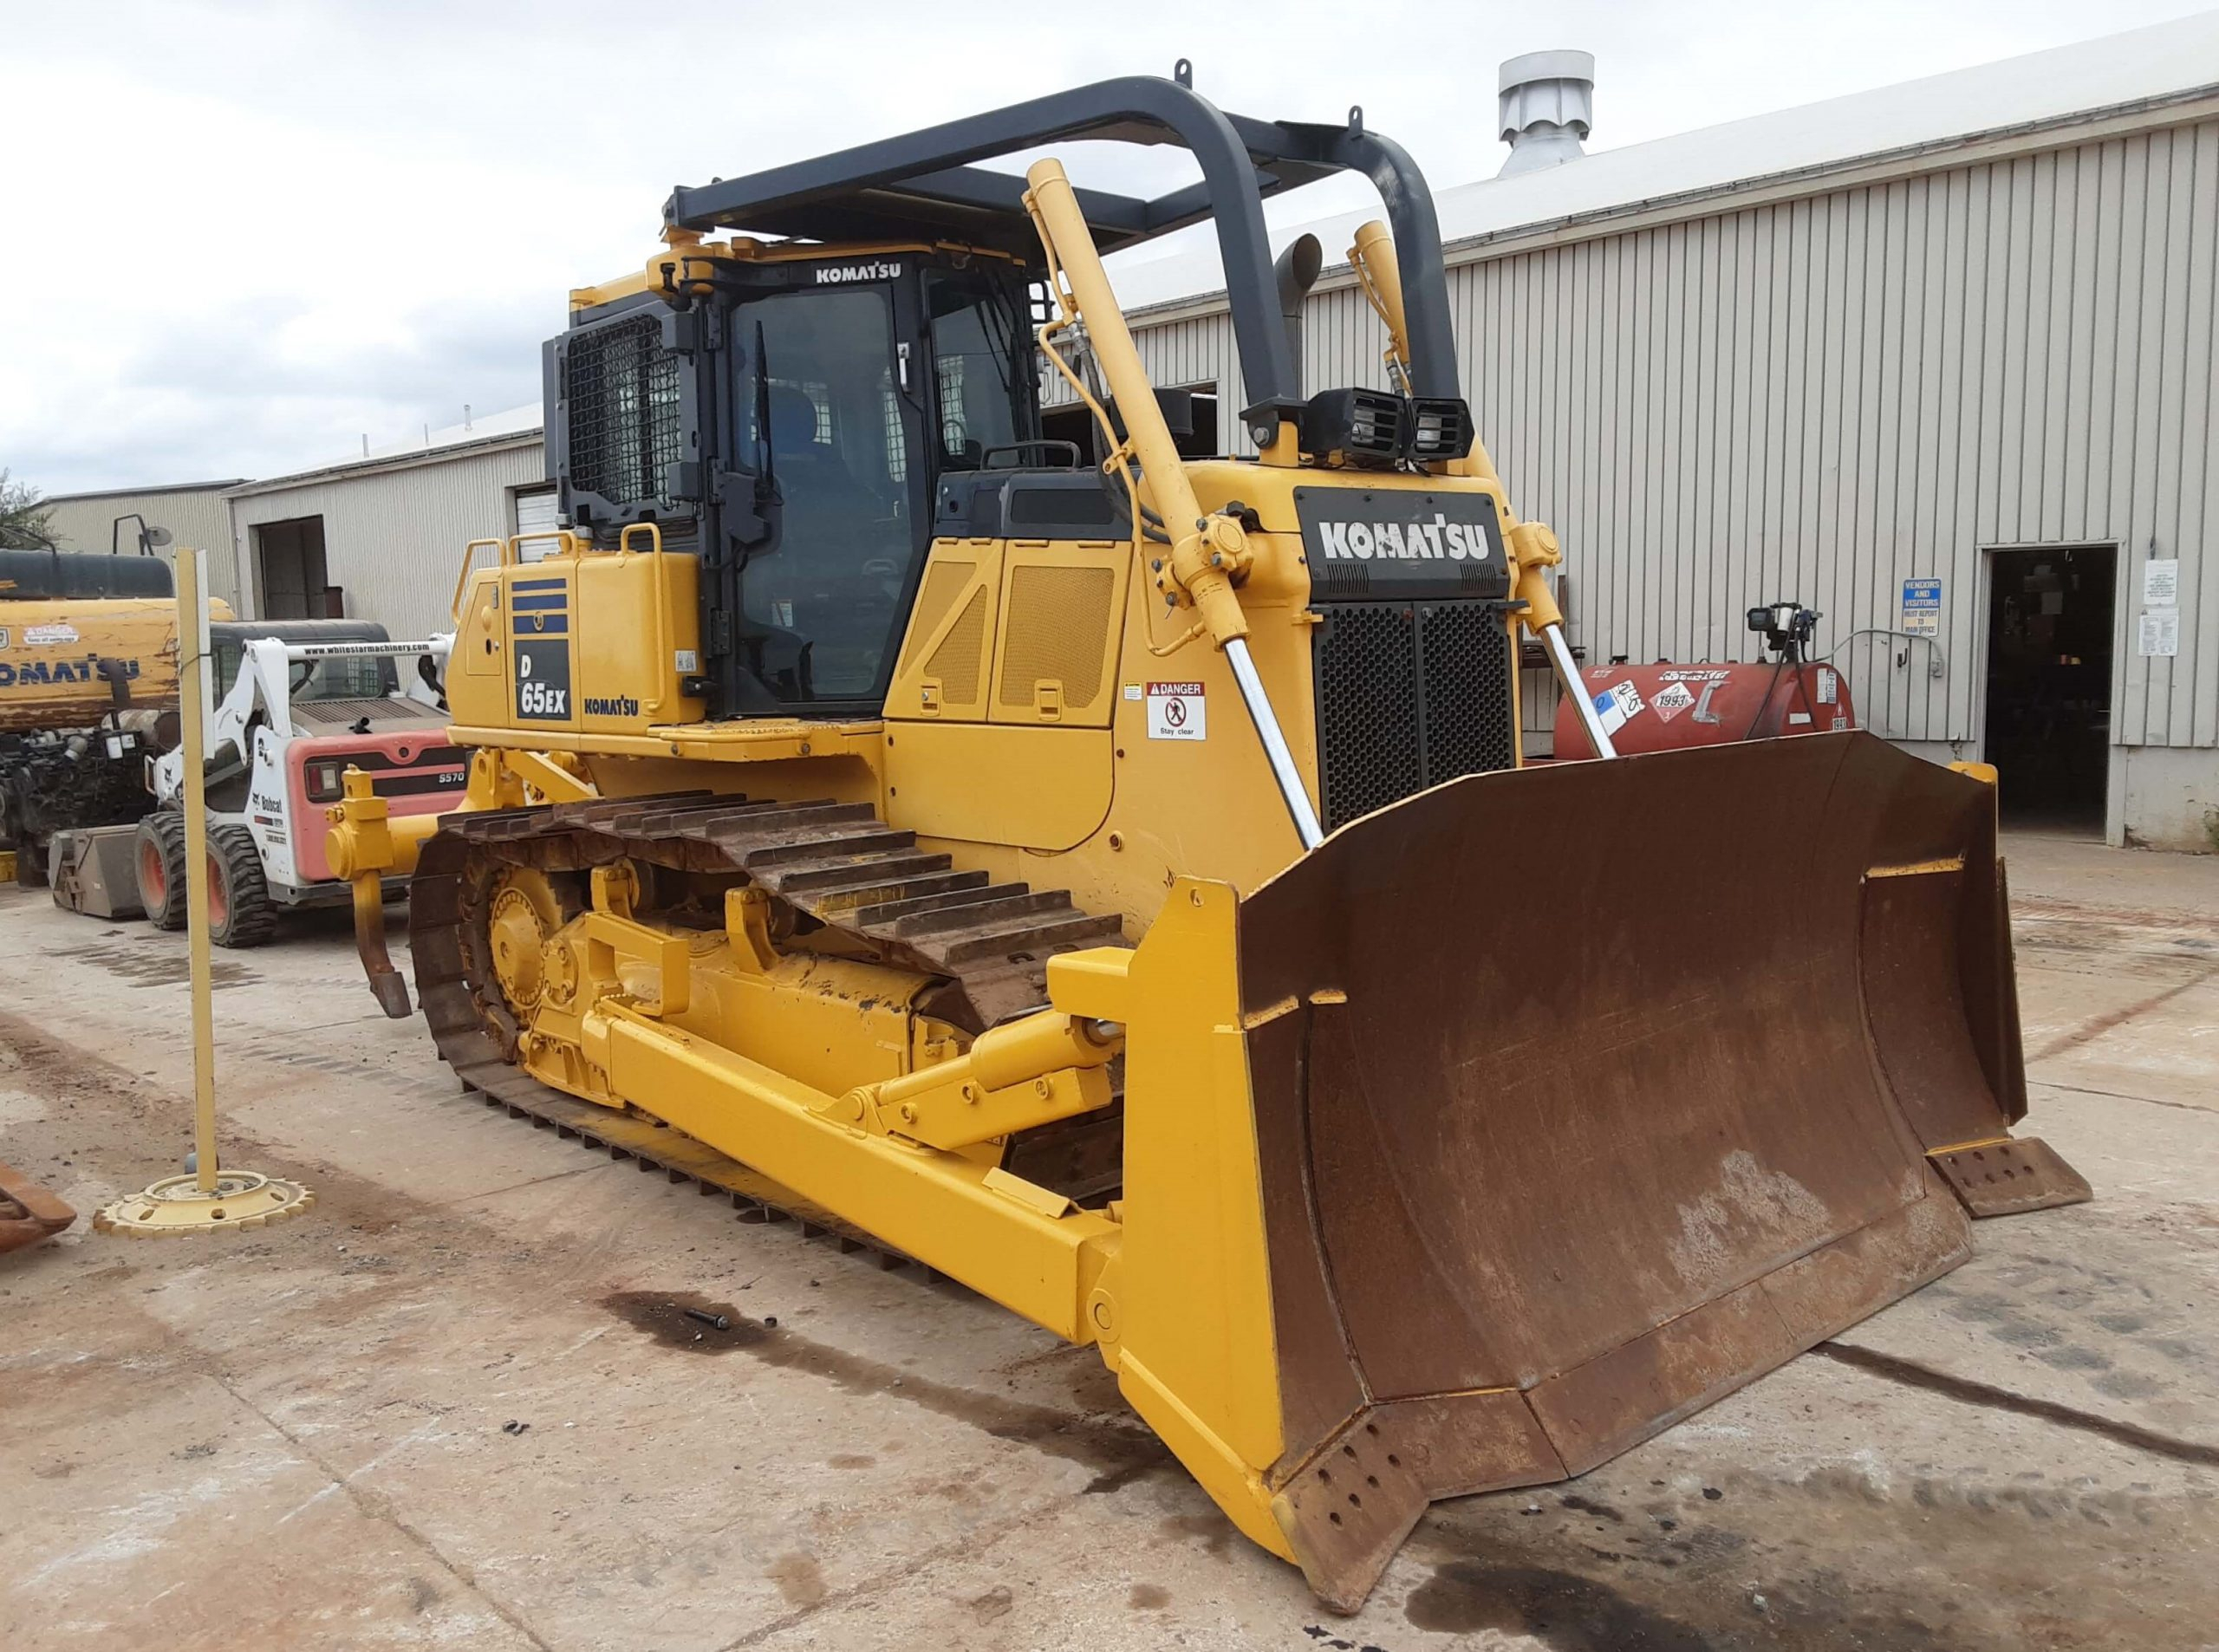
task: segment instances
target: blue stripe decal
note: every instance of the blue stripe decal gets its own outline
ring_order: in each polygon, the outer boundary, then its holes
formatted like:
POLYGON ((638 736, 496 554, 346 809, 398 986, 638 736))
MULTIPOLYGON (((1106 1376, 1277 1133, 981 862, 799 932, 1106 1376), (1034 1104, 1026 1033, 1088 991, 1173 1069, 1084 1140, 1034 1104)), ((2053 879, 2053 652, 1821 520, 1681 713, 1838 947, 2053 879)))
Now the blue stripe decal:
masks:
POLYGON ((520 611, 545 610, 561 611, 567 608, 567 599, 563 594, 557 592, 539 595, 517 595, 513 598, 511 604, 511 609, 520 611))
POLYGON ((561 578, 549 579, 519 580, 512 582, 512 589, 518 591, 562 590, 567 583, 566 580, 561 578))
POLYGON ((537 615, 538 622, 535 624, 521 616, 514 622, 513 635, 521 638, 528 638, 537 635, 563 634, 567 633, 567 615, 537 615))

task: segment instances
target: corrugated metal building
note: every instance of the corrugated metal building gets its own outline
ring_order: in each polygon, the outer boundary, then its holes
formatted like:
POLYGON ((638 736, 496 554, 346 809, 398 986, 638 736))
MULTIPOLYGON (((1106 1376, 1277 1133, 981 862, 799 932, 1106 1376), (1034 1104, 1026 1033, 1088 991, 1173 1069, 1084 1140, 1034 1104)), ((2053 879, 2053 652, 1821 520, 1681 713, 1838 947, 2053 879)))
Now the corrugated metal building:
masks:
MULTIPOLYGON (((2214 341, 2219 259, 2219 13, 1582 159, 1439 196, 1467 393, 1519 512, 1551 522, 1565 545, 1573 635, 1590 661, 1756 658, 1741 617, 1754 603, 1793 596, 1825 613, 1820 639, 1851 679, 1866 725, 1929 757, 1989 756, 2007 766, 2006 807, 2038 800, 2046 817, 2165 847, 2219 847, 2219 472, 2214 341)), ((1114 272, 1151 375, 1244 405, 1214 250, 1201 249, 1114 272)), ((1307 387, 1383 383, 1380 328, 1343 268, 1321 282, 1305 316, 1307 387)), ((1311 226, 1336 257, 1363 213, 1311 226)), ((1536 727, 1547 726, 1547 683, 1529 673, 1536 727)))
POLYGON ((240 594, 225 492, 244 479, 234 478, 225 480, 56 496, 44 502, 51 508, 49 522, 56 546, 64 550, 107 552, 117 543, 128 554, 137 551, 137 524, 125 522, 118 531, 115 518, 135 514, 151 527, 167 528, 174 543, 203 550, 207 589, 237 608, 240 594))
POLYGON ((398 640, 452 628, 451 604, 466 543, 553 527, 554 495, 545 478, 539 409, 534 406, 476 421, 469 426, 428 433, 424 444, 231 489, 226 538, 237 560, 245 615, 257 618, 347 616, 378 621, 398 640))

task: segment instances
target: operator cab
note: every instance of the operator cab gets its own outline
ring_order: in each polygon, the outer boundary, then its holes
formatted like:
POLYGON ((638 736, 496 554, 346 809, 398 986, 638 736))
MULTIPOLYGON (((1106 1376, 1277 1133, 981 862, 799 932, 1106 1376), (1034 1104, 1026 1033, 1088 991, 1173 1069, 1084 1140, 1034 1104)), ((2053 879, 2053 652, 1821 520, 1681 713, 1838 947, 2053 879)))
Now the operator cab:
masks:
POLYGON ((717 256, 722 244, 690 263, 671 294, 642 291, 578 311, 571 332, 549 347, 550 384, 560 387, 556 467, 563 509, 579 533, 608 543, 628 524, 658 521, 667 545, 702 557, 707 691, 724 714, 875 712, 929 542, 940 479, 1007 461, 1038 437, 1038 382, 1027 271, 1008 257, 949 247, 846 256, 823 247, 741 249, 761 257, 717 256))

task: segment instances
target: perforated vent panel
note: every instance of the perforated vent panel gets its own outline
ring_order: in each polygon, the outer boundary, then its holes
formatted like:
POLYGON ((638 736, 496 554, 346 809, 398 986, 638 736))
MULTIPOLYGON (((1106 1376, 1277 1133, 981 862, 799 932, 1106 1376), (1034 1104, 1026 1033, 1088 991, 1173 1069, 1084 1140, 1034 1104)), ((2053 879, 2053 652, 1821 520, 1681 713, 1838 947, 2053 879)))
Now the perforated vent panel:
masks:
POLYGON ((935 559, 929 566, 918 598, 898 670, 906 673, 918 652, 931 637, 974 573, 976 563, 935 559))
POLYGON ((1510 639, 1500 609, 1487 602, 1409 604, 1376 602, 1323 605, 1314 647, 1324 822, 1327 830, 1457 776, 1513 766, 1516 759, 1510 639))
POLYGON ((958 621, 927 662, 923 674, 940 681, 943 702, 953 706, 966 706, 979 699, 986 635, 986 590, 976 588, 958 621))
POLYGON ((1324 823, 1328 830, 1419 790, 1422 772, 1415 730, 1416 665, 1411 608, 1389 603, 1327 607, 1317 639, 1316 673, 1324 823))
POLYGON ((1463 775, 1513 767, 1517 760, 1513 688, 1513 656, 1501 613, 1483 603, 1422 605, 1417 610, 1424 723, 1424 781, 1428 787, 1463 775))
POLYGON ((581 331, 564 345, 568 478, 573 490, 595 494, 616 505, 657 498, 664 492, 666 470, 683 457, 678 361, 661 348, 660 322, 652 315, 581 331))
POLYGON ((1060 681, 1065 706, 1076 709, 1090 706, 1100 694, 1116 578, 1104 568, 1022 566, 1012 570, 1010 606, 999 691, 999 701, 1005 706, 1032 706, 1038 682, 1060 681))

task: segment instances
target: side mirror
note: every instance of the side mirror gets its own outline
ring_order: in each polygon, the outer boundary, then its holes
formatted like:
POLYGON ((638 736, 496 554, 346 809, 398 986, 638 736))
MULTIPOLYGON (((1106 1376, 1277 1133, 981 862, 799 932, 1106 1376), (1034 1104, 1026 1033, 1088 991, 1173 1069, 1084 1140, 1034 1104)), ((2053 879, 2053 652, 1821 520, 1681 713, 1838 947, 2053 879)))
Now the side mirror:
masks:
POLYGON ((145 543, 151 548, 161 548, 170 546, 173 541, 173 535, 167 528, 159 526, 152 526, 146 529, 143 536, 145 543))

